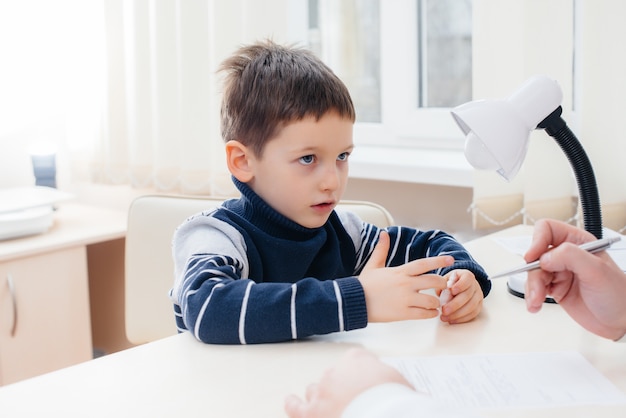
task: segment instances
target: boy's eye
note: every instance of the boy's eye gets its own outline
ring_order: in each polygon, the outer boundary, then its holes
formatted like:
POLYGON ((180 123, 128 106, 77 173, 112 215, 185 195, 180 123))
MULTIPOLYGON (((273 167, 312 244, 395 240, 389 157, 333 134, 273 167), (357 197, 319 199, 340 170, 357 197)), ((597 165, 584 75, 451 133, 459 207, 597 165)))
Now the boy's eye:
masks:
POLYGON ((309 165, 313 163, 315 158, 313 155, 307 155, 300 158, 300 161, 302 164, 309 165))
POLYGON ((346 161, 348 159, 349 153, 350 152, 344 152, 340 154, 339 155, 337 158, 338 161, 346 161))

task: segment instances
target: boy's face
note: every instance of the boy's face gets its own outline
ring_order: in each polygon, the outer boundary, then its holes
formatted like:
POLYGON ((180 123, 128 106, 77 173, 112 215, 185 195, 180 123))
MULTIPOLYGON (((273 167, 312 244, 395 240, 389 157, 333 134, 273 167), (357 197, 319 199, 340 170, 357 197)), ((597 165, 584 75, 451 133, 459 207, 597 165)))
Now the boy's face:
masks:
POLYGON ((353 124, 350 120, 342 118, 332 111, 316 121, 312 116, 289 124, 275 137, 266 144, 261 158, 252 157, 249 161, 252 174, 252 178, 249 183, 250 187, 272 207, 280 213, 295 222, 307 228, 317 228, 324 224, 344 193, 348 175, 348 157, 353 148, 353 124))

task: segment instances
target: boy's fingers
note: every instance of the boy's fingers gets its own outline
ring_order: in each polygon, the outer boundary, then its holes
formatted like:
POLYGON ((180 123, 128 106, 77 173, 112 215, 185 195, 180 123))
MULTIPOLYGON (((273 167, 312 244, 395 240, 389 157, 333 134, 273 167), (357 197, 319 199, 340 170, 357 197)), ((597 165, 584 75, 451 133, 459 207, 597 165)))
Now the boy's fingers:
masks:
POLYGON ((436 257, 429 257, 415 260, 410 262, 405 265, 409 270, 409 275, 421 275, 430 271, 449 266, 454 263, 454 258, 451 256, 438 256, 436 257))

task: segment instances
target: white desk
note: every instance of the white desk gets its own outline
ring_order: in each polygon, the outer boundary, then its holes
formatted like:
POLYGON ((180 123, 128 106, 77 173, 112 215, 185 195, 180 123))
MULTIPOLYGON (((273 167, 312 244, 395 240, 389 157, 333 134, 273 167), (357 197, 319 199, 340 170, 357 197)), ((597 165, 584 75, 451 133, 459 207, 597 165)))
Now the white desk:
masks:
MULTIPOLYGON (((556 305, 546 305, 540 314, 533 315, 526 313, 524 301, 507 293, 505 280, 496 281, 480 316, 471 323, 452 326, 442 323, 438 319, 369 325, 366 329, 317 337, 304 341, 276 344, 237 346, 206 345, 195 341, 188 332, 35 378, 0 388, 0 417, 62 416, 71 417, 119 416, 238 417, 282 417, 284 396, 292 392, 303 394, 307 384, 318 379, 323 369, 332 364, 350 347, 364 346, 382 355, 408 355, 423 356, 452 354, 577 350, 622 390, 626 392, 626 346, 601 339, 581 329, 556 305)), ((626 417, 626 405, 614 406, 598 406, 532 411, 485 411, 484 417, 626 417)), ((521 257, 509 254, 489 237, 468 243, 468 247, 490 272, 518 264, 521 257)), ((528 228, 514 228, 506 233, 528 232, 528 228)))

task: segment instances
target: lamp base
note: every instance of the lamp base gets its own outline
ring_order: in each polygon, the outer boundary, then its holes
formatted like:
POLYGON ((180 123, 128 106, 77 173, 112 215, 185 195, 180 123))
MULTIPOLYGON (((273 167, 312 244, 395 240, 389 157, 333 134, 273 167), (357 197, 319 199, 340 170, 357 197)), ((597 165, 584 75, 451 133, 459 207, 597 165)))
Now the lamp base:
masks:
MULTIPOLYGON (((527 277, 527 273, 523 273, 510 276, 507 282, 507 289, 509 293, 513 295, 521 298, 525 298, 525 285, 527 277)), ((557 303, 553 298, 549 296, 545 298, 544 303, 557 303)))

